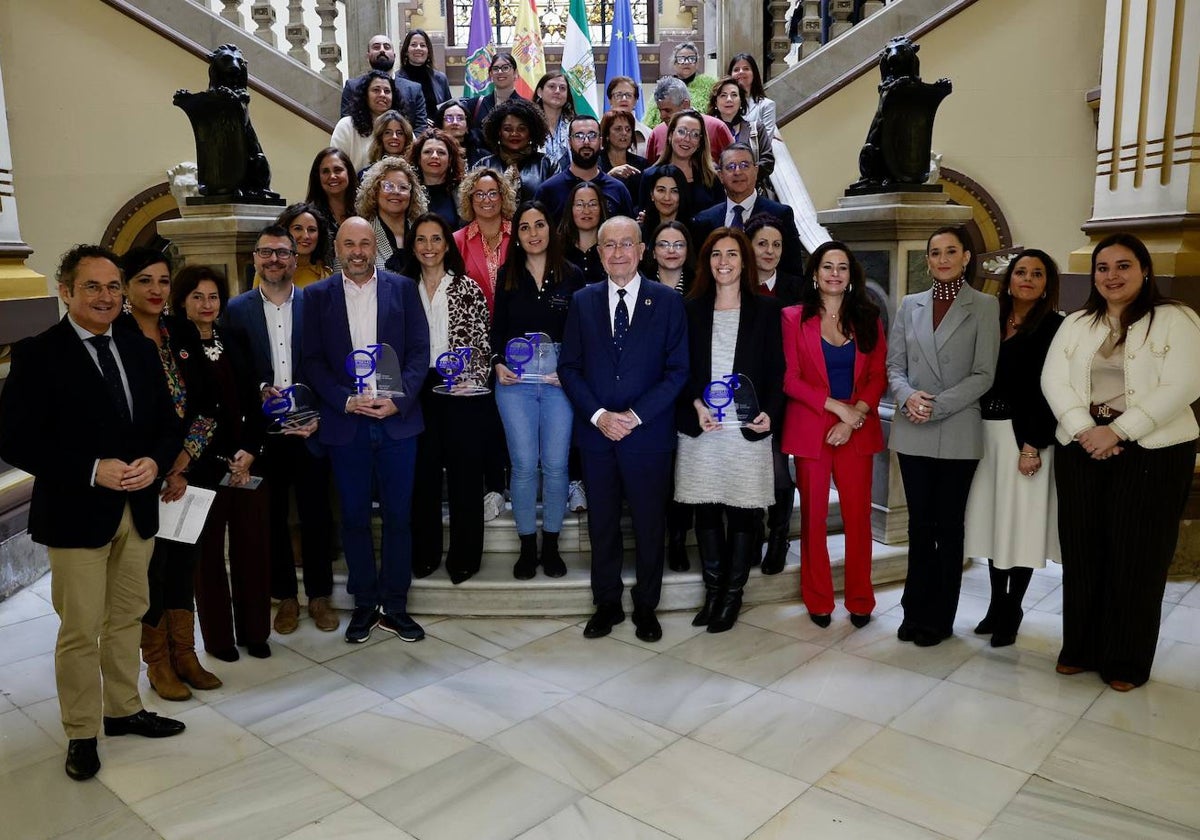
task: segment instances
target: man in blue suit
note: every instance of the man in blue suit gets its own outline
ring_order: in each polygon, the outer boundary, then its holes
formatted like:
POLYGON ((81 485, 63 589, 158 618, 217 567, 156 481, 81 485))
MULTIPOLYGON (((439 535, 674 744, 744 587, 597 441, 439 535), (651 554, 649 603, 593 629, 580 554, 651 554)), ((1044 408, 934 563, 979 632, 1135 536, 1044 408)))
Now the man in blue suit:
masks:
POLYGON ((424 638, 424 631, 406 612, 412 560, 411 510, 417 437, 424 427, 417 395, 429 369, 429 334, 425 315, 414 280, 375 267, 376 247, 372 225, 360 217, 350 217, 339 228, 334 247, 343 270, 307 288, 302 347, 304 372, 317 396, 320 413, 319 440, 329 453, 341 506, 343 548, 348 568, 348 591, 356 603, 345 637, 348 643, 365 643, 375 625, 412 643, 424 638), (401 394, 375 395, 376 372, 365 378, 363 392, 347 367, 347 357, 355 350, 373 349, 377 358, 386 358, 380 347, 393 349, 400 368, 393 389, 401 394), (377 572, 370 521, 373 486, 377 486, 383 521, 380 567, 377 572))
POLYGON ((630 217, 616 216, 604 223, 599 230, 599 250, 609 281, 585 287, 572 297, 557 371, 575 412, 575 441, 579 447, 589 502, 588 528, 592 552, 591 580, 596 611, 583 632, 588 639, 607 635, 625 616, 622 607, 622 542, 620 520, 622 498, 629 502, 635 536, 637 582, 631 593, 636 634, 643 641, 655 642, 663 635, 655 611, 660 595, 664 553, 664 517, 671 485, 672 457, 675 447, 674 404, 688 377, 686 319, 682 299, 674 290, 640 276, 637 269, 644 251, 639 226, 630 217))
MULTIPOLYGON (((329 460, 311 453, 304 440, 318 428, 316 420, 306 427, 267 437, 262 458, 264 474, 270 489, 270 511, 271 595, 280 601, 273 628, 282 635, 297 630, 299 614, 298 591, 289 520, 291 490, 295 491, 308 612, 319 630, 331 632, 339 627, 339 619, 331 604, 333 551, 332 536, 333 519, 329 499, 329 460)), ((272 223, 261 231, 253 251, 256 287, 230 300, 224 317, 249 337, 255 374, 263 400, 278 397, 282 389, 306 384, 301 367, 301 341, 305 300, 304 291, 292 284, 297 265, 295 241, 287 229, 272 223)))
POLYGON ((753 215, 767 214, 776 218, 783 224, 783 251, 780 266, 798 268, 803 265, 804 255, 792 208, 757 194, 758 168, 752 148, 743 143, 733 143, 721 153, 718 175, 727 193, 727 199, 697 214, 689 225, 697 251, 710 233, 720 227, 731 227, 743 229, 753 215))

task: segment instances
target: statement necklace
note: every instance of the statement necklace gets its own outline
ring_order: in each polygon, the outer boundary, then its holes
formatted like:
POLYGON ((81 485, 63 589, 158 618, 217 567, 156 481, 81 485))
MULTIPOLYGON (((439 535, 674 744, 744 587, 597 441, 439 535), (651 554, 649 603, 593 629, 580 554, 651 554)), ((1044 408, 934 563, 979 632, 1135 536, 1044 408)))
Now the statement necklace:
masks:
POLYGON ((205 355, 211 362, 217 362, 222 356, 224 348, 214 325, 211 343, 208 340, 202 341, 202 348, 205 355))

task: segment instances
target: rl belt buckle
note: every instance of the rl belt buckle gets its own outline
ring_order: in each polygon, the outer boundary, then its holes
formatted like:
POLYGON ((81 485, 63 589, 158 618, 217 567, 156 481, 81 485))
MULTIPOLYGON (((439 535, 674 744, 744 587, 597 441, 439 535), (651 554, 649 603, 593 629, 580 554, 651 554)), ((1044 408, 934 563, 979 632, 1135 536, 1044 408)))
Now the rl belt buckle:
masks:
POLYGON ((1097 406, 1097 416, 1101 418, 1108 419, 1113 416, 1113 411, 1107 403, 1102 403, 1097 406))

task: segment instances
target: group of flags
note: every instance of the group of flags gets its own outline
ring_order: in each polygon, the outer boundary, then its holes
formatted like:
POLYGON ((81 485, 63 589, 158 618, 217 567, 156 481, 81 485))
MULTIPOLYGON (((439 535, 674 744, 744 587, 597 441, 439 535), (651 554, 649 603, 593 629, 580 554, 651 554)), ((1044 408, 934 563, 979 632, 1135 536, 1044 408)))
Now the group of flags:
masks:
MULTIPOLYGON (((596 71, 584 0, 571 0, 561 68, 569 81, 576 113, 599 117, 609 106, 606 95, 598 89, 596 71), (604 109, 597 108, 602 101, 604 109)), ((546 71, 536 0, 520 0, 517 10, 511 52, 517 64, 517 92, 531 100, 537 82, 546 71)), ((488 0, 474 0, 467 51, 464 96, 482 96, 491 90, 488 67, 497 50, 494 39, 488 0)), ((605 83, 615 76, 630 76, 640 87, 641 79, 629 0, 616 0, 605 83)), ((640 99, 637 104, 637 118, 642 118, 643 108, 640 99)))

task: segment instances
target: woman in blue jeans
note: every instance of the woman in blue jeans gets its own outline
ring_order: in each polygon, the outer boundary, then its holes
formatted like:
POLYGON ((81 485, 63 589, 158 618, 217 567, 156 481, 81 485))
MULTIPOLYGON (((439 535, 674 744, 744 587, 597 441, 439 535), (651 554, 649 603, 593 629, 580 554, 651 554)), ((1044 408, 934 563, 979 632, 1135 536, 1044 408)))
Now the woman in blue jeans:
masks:
POLYGON ((573 418, 571 406, 558 381, 556 370, 558 352, 571 296, 584 284, 580 270, 564 260, 561 240, 555 235, 547 207, 537 201, 523 203, 512 220, 513 236, 503 268, 497 278, 492 331, 493 362, 496 375, 496 401, 505 430, 512 467, 510 485, 512 509, 522 548, 513 571, 515 579, 533 579, 539 563, 549 577, 562 577, 567 569, 558 551, 558 538, 566 508, 568 484, 567 464, 573 418), (536 512, 539 462, 541 466, 543 507, 543 541, 540 559, 537 551, 536 512))

